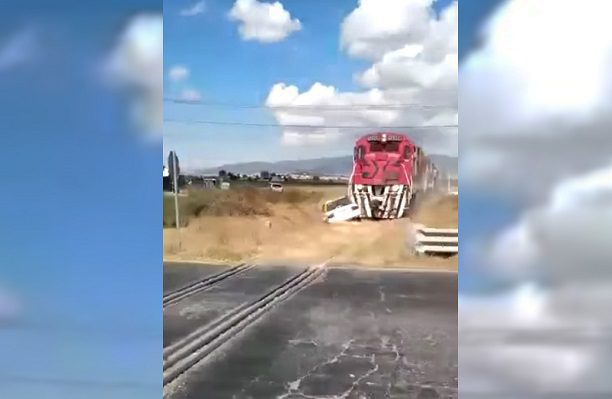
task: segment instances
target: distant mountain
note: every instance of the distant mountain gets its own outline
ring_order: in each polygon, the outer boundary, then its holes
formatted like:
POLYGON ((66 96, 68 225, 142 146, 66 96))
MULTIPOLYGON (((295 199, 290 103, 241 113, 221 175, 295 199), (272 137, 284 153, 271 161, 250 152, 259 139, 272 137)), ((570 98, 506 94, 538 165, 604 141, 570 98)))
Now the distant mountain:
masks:
MULTIPOLYGON (((310 174, 325 175, 350 175, 353 164, 352 156, 343 156, 339 157, 322 158, 299 160, 289 160, 274 162, 250 162, 220 165, 219 167, 198 170, 197 173, 202 174, 217 174, 219 170, 240 174, 252 174, 267 171, 282 174, 305 172, 310 174)), ((443 173, 447 173, 453 176, 457 176, 458 164, 458 158, 442 155, 429 155, 433 161, 443 173)))

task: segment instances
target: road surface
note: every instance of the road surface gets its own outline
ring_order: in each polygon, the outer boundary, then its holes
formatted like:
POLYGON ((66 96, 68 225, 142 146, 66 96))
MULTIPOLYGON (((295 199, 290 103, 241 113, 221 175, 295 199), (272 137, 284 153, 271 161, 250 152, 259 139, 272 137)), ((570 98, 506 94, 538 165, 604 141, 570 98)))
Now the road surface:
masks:
MULTIPOLYGON (((338 268, 329 268, 324 274, 285 301, 274 306, 253 323, 232 333, 233 337, 165 385, 165 397, 170 399, 229 398, 241 399, 370 398, 457 398, 457 273, 450 273, 338 268)), ((285 279, 300 272, 302 268, 295 266, 258 266, 219 282, 213 287, 188 297, 164 310, 164 347, 179 341, 192 331, 235 307, 271 290, 285 279)), ((206 270, 207 266, 167 264, 164 268, 164 284, 177 280, 177 275, 203 276, 208 273, 219 273, 219 267, 206 270)))

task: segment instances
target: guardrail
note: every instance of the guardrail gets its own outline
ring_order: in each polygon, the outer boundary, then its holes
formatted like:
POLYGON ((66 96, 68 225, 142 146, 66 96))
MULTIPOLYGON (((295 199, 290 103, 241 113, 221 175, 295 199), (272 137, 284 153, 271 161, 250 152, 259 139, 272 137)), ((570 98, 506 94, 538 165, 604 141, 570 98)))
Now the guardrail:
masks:
POLYGON ((415 225, 413 228, 414 238, 413 243, 413 247, 416 253, 420 254, 443 255, 453 255, 458 253, 458 228, 432 228, 421 225, 415 225))

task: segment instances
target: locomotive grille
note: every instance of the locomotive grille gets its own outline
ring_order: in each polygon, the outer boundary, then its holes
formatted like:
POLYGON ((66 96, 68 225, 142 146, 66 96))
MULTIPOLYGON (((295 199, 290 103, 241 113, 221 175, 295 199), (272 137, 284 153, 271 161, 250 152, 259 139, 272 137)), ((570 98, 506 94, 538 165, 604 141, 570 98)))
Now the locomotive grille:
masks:
POLYGON ((384 179, 387 181, 399 181, 400 177, 400 176, 399 172, 395 171, 385 171, 384 175, 384 179))

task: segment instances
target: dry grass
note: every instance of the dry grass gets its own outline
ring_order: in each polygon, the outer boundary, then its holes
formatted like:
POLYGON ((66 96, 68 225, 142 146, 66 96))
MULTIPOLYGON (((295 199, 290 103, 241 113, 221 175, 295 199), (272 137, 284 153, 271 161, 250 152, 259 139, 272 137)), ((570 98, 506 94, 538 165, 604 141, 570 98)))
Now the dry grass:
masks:
POLYGON ((423 201, 418 208, 415 214, 412 218, 415 223, 420 223, 432 227, 438 227, 442 228, 446 227, 450 228, 458 226, 458 196, 433 196, 423 201))
MULTIPOLYGON (((164 256, 169 259, 233 262, 252 259, 268 262, 292 261, 299 262, 318 262, 334 257, 335 262, 354 265, 395 267, 402 266, 449 269, 457 270, 457 257, 451 259, 423 258, 416 259, 408 250, 406 243, 407 231, 410 227, 410 219, 387 221, 366 221, 342 224, 326 224, 322 222, 321 205, 324 201, 346 194, 346 187, 313 187, 293 189, 282 194, 261 190, 253 197, 249 197, 244 193, 227 191, 222 194, 218 190, 213 201, 227 201, 225 205, 216 203, 202 207, 198 213, 194 211, 186 227, 181 229, 180 246, 176 229, 164 228, 164 256), (226 207, 238 207, 239 211, 226 209, 226 207)), ((440 224, 453 220, 453 202, 443 198, 424 202, 420 212, 415 215, 416 220, 431 222, 435 220, 440 224)), ((455 226, 457 218, 455 198, 454 216, 455 226)))
MULTIPOLYGON (((179 198, 181 226, 186 226, 193 220, 201 216, 228 216, 232 217, 245 216, 249 217, 256 216, 273 216, 272 207, 277 204, 290 204, 295 206, 305 203, 315 203, 324 197, 324 193, 316 190, 290 189, 280 193, 265 189, 253 188, 242 188, 233 190, 204 190, 191 192, 187 197, 179 198)), ((164 197, 163 222, 164 227, 176 227, 174 205, 174 198, 164 197)))

